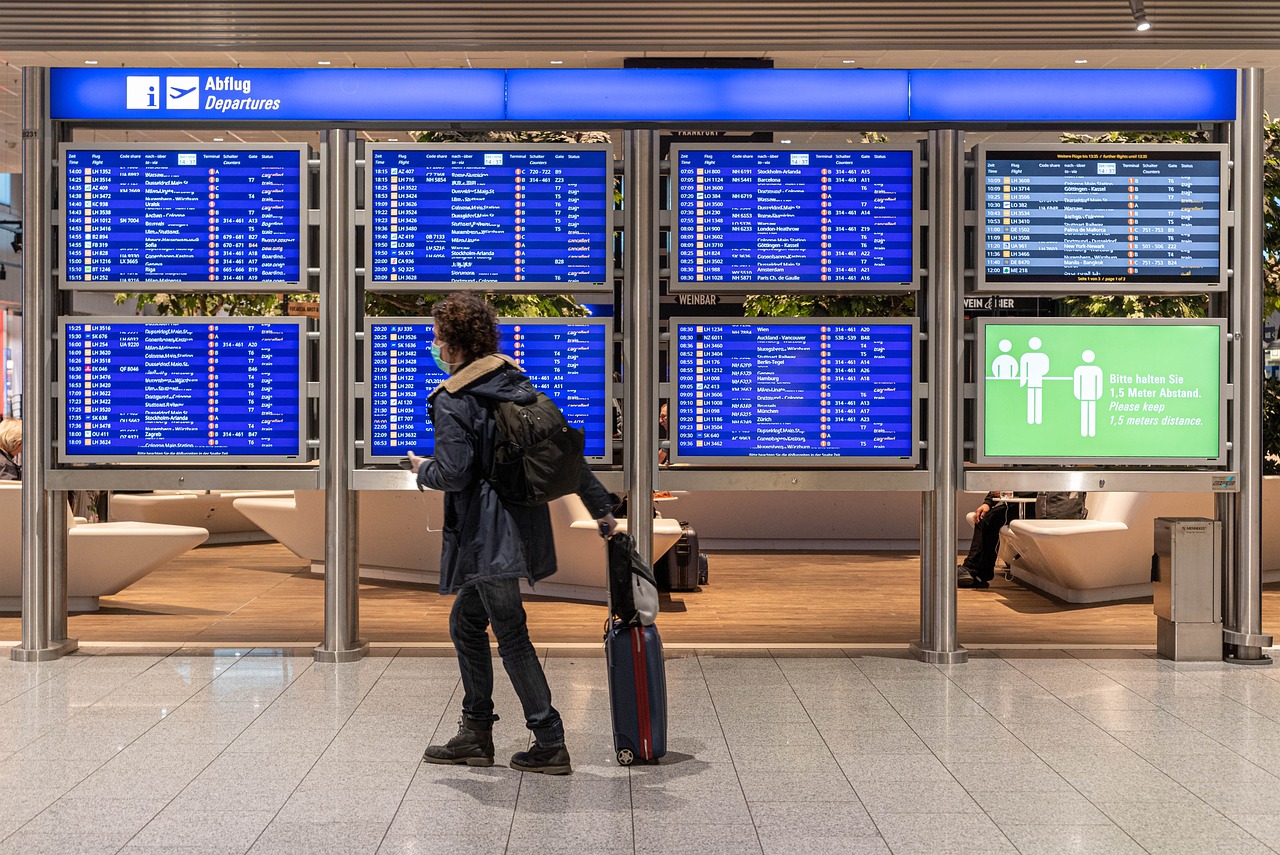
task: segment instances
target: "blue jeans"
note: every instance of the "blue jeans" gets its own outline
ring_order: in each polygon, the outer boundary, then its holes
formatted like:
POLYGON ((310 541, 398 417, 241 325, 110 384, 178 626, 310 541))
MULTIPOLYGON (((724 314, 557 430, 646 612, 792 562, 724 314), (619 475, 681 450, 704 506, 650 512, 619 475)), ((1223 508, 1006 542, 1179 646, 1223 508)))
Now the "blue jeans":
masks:
POLYGON ((549 685, 528 634, 526 620, 517 578, 505 578, 480 581, 466 586, 456 594, 450 617, 450 634, 457 651, 464 691, 463 714, 468 719, 484 722, 496 722, 493 699, 493 664, 487 627, 491 624, 498 643, 499 655, 522 705, 527 725, 541 746, 564 745, 564 730, 560 715, 552 705, 549 685))

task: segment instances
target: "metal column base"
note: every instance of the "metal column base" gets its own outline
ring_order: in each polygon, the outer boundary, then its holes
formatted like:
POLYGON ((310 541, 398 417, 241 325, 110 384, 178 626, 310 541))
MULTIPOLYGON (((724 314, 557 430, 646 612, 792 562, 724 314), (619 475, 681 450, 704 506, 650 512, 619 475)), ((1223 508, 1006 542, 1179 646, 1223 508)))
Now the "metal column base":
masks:
POLYGON ((914 641, 909 644, 909 651, 914 657, 923 662, 934 664, 962 664, 967 663, 968 653, 963 647, 950 651, 940 651, 925 649, 922 641, 914 641))
POLYGON ((1272 665, 1273 659, 1263 653, 1263 649, 1271 647, 1273 643, 1272 636, 1264 634, 1250 634, 1228 629, 1223 631, 1224 651, 1224 661, 1235 664, 1248 665, 1272 665))
POLYGON ((48 647, 33 649, 16 646, 11 648, 10 655, 11 660, 21 662, 38 662, 55 660, 78 650, 78 639, 64 639, 55 643, 51 643, 48 647))
POLYGON ((1157 652, 1159 656, 1176 661, 1221 661, 1223 657, 1223 631, 1221 623, 1205 622, 1171 621, 1157 615, 1157 652))
POLYGON ((324 663, 342 663, 359 661, 366 657, 369 651, 369 644, 367 640, 357 640, 354 647, 341 650, 329 650, 318 645, 313 651, 313 658, 315 662, 324 663))

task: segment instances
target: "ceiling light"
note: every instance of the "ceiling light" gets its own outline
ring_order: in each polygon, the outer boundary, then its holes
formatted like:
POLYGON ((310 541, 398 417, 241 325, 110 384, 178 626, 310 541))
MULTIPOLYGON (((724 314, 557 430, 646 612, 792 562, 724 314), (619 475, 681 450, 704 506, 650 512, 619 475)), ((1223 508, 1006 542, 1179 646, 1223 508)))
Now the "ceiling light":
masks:
POLYGON ((1151 24, 1146 16, 1145 9, 1144 0, 1129 0, 1130 9, 1135 25, 1135 29, 1140 32, 1145 32, 1151 28, 1151 24))
POLYGON ((561 65, 563 64, 563 60, 552 60, 551 59, 550 64, 555 65, 561 65))
POLYGON ((99 61, 95 60, 86 60, 83 64, 90 65, 97 65, 99 61))
POLYGON ((851 59, 846 59, 841 61, 844 64, 855 64, 857 60, 851 59))
POLYGON ((322 66, 326 66, 331 65, 331 61, 327 61, 321 60, 323 61, 317 61, 317 64, 322 66))
POLYGON ((223 142, 224 138, 219 137, 217 138, 213 138, 212 141, 215 142, 223 142))
POLYGON ((1078 59, 1074 60, 1075 64, 1087 64, 1089 60, 1085 59, 1078 59))
POLYGON ((783 144, 790 144, 792 141, 789 139, 783 139, 779 141, 779 142, 783 144))

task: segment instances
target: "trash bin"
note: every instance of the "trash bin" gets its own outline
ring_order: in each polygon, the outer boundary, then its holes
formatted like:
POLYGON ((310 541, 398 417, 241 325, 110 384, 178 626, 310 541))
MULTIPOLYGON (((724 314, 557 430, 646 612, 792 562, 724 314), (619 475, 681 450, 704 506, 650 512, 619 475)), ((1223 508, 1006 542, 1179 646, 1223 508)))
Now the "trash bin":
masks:
POLYGON ((1221 553, 1222 526, 1220 522, 1202 518, 1161 518, 1154 519, 1153 609, 1157 618, 1157 652, 1161 656, 1178 661, 1220 661, 1223 656, 1221 601, 1222 580, 1221 553))

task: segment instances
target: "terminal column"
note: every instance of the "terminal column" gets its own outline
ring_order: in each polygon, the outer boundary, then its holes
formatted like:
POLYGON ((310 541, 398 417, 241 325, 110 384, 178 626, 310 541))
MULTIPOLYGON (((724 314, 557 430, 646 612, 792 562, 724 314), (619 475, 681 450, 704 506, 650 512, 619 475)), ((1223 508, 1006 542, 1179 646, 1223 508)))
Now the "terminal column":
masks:
POLYGON ((359 638, 358 570, 359 560, 357 494, 350 488, 354 438, 352 412, 353 350, 356 320, 363 308, 355 303, 352 263, 352 233, 354 139, 351 131, 331 130, 326 134, 323 163, 322 231, 324 238, 324 264, 321 274, 321 463, 325 496, 325 641, 313 651, 317 662, 345 662, 361 660, 368 652, 368 642, 359 638))
POLYGON ((956 643, 956 500, 960 471, 959 415, 962 404, 963 359, 962 316, 958 295, 963 287, 963 132, 945 130, 928 133, 930 187, 928 288, 922 324, 927 333, 929 382, 927 435, 929 467, 933 475, 933 490, 923 495, 921 559, 921 639, 911 644, 912 654, 926 662, 956 664, 967 661, 967 652, 956 643))

